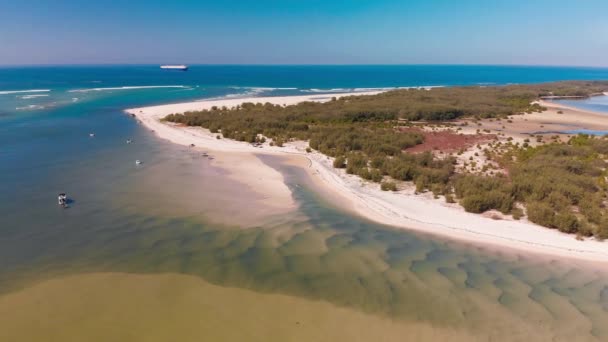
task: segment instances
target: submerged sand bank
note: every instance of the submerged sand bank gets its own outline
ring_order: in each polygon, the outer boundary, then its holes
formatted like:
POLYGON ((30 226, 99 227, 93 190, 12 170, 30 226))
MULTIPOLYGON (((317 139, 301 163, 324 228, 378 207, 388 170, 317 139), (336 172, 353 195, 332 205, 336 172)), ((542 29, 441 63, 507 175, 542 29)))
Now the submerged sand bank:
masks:
POLYGON ((159 274, 143 275, 119 273, 92 273, 50 280, 0 297, 0 340, 5 341, 185 341, 401 341, 405 340, 420 341, 480 341, 507 334, 539 340, 552 337, 545 327, 539 329, 499 311, 497 322, 508 321, 500 326, 503 330, 489 332, 470 332, 457 327, 436 326, 426 321, 394 320, 324 302, 277 294, 261 294, 250 290, 216 286, 194 276, 175 274, 159 274), (516 331, 509 331, 513 326, 517 327, 516 331))
MULTIPOLYGON (((166 115, 180 112, 208 109, 215 105, 231 107, 246 102, 269 102, 275 104, 293 104, 304 101, 328 101, 332 97, 375 94, 379 92, 361 93, 234 99, 202 101, 131 109, 127 110, 160 137, 178 144, 187 145, 194 144, 196 148, 200 148, 223 152, 241 152, 285 155, 308 159, 308 171, 315 182, 327 190, 322 192, 330 195, 334 201, 362 216, 380 223, 441 235, 456 239, 484 243, 553 255, 573 257, 580 259, 608 262, 608 243, 590 239, 579 241, 575 237, 536 225, 527 221, 495 220, 479 215, 467 213, 457 205, 434 199, 429 195, 415 195, 412 189, 394 193, 380 191, 378 184, 372 184, 333 168, 331 159, 319 153, 305 153, 306 143, 300 142, 287 144, 282 148, 265 145, 259 149, 247 143, 224 139, 216 139, 216 135, 202 128, 180 126, 159 121, 166 115)), ((270 167, 259 165, 254 177, 247 167, 240 168, 246 172, 233 172, 234 177, 263 193, 275 198, 280 203, 291 197, 281 177, 270 167), (257 183, 262 175, 272 175, 268 181, 257 183)), ((562 120, 566 126, 573 121, 581 121, 580 117, 565 112, 559 115, 542 115, 542 119, 559 124, 562 120)), ((600 120, 599 115, 593 114, 594 120, 600 120)), ((226 164, 228 170, 232 165, 226 164)))

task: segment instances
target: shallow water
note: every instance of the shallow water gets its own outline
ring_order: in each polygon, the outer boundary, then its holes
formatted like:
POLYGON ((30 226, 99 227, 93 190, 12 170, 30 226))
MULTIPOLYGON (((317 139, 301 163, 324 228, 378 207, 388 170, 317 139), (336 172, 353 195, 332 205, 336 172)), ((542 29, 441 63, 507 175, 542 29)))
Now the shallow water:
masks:
MULTIPOLYGON (((9 114, 0 120, 0 193, 5 194, 0 202, 0 292, 7 294, 43 280, 67 275, 96 272, 177 273, 193 275, 217 285, 250 289, 258 293, 285 294, 308 300, 319 300, 401 322, 423 322, 437 327, 462 329, 484 338, 523 338, 533 333, 543 339, 608 339, 608 271, 602 266, 466 244, 375 224, 334 208, 315 193, 306 173, 276 157, 261 157, 262 161, 282 172, 299 206, 296 211, 251 222, 251 213, 262 210, 255 193, 247 190, 193 150, 163 142, 122 112, 122 108, 174 99, 175 88, 100 91, 88 92, 74 103, 64 84, 62 90, 53 90, 48 99, 59 103, 46 109, 26 111, 11 109, 19 99, 0 97, 0 109, 9 114), (55 195, 64 190, 74 199, 69 209, 57 208, 55 195), (135 159, 145 162, 135 166, 135 159)), ((223 92, 217 89, 206 96, 217 96, 223 92)))
MULTIPOLYGON (((608 96, 595 96, 590 98, 577 100, 556 100, 555 102, 568 106, 598 113, 603 114, 608 114, 608 96)), ((603 136, 608 135, 608 131, 604 130, 580 129, 574 129, 558 132, 536 132, 539 133, 553 133, 574 134, 572 135, 580 134, 584 134, 598 136, 603 136)))
POLYGON ((565 105, 574 107, 582 109, 602 113, 608 113, 608 96, 595 96, 587 99, 577 100, 559 100, 555 102, 557 102, 565 105))
POLYGON ((544 336, 570 337, 592 335, 602 339, 608 336, 604 323, 608 317, 608 275, 584 263, 560 262, 532 255, 515 254, 423 236, 374 224, 350 216, 322 204, 308 191, 299 170, 284 166, 287 181, 301 205, 298 215, 256 228, 240 229, 236 227, 205 224, 204 218, 159 216, 144 211, 136 214, 129 210, 113 209, 110 217, 106 214, 85 225, 76 216, 62 217, 63 224, 51 224, 40 230, 20 231, 4 235, 2 257, 4 263, 2 283, 6 291, 33 281, 82 272, 179 273, 194 275, 218 285, 245 288, 264 293, 278 293, 324 301, 373 314, 410 322, 427 322, 439 327, 459 328, 483 336, 512 336, 514 327, 523 334, 535 331, 544 336), (23 254, 25 245, 31 250, 23 254))
POLYGON ((565 131, 562 133, 571 134, 583 134, 601 136, 608 135, 608 131, 602 130, 596 130, 582 129, 579 129, 575 130, 571 130, 565 131))

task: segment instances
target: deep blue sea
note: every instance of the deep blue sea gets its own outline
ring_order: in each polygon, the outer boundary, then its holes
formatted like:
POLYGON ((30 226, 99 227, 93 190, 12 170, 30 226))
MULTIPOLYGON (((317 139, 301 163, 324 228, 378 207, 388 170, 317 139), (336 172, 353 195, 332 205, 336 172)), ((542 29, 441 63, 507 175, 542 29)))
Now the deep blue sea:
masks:
POLYGON ((57 92, 84 89, 131 86, 156 86, 179 85, 187 87, 180 90, 152 92, 146 99, 144 91, 127 98, 133 101, 158 102, 224 95, 228 93, 241 93, 246 91, 238 87, 254 88, 258 91, 290 93, 295 90, 306 91, 350 91, 360 88, 374 88, 420 86, 481 85, 545 82, 563 80, 589 80, 608 79, 608 68, 499 66, 401 65, 387 66, 245 66, 230 65, 222 66, 194 65, 186 72, 161 70, 156 66, 87 66, 0 68, 0 92, 13 90, 48 89, 57 92))
MULTIPOLYGON (((321 300, 399 319, 423 321, 437 327, 465 329, 486 339, 494 334, 542 328, 562 340, 574 336, 608 340, 608 273, 574 262, 511 254, 375 224, 333 208, 305 185, 304 174, 278 160, 263 160, 283 174, 299 206, 297 212, 270 221, 264 226, 245 229, 209 219, 209 211, 225 211, 236 216, 258 204, 239 185, 227 179, 224 172, 193 151, 162 141, 122 111, 131 107, 213 98, 341 92, 394 87, 509 84, 570 80, 608 80, 608 69, 552 67, 474 66, 193 66, 186 72, 161 70, 158 66, 88 66, 0 68, 0 295, 37 281, 61 275, 95 271, 145 273, 175 272, 195 275, 216 284, 321 300), (68 210, 57 207, 56 195, 66 191, 73 200, 68 210), (140 167, 133 163, 137 159, 145 161, 140 167)), ((606 105, 600 98, 577 105, 597 107, 606 105)))

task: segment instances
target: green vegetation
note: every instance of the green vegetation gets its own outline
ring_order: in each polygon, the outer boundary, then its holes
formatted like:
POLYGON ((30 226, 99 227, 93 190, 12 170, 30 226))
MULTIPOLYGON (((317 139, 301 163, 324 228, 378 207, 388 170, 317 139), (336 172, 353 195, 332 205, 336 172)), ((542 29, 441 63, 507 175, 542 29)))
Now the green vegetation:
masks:
POLYGON ((395 183, 393 182, 386 181, 381 183, 381 190, 386 191, 397 191, 397 187, 395 183))
POLYGON ((311 134, 324 127, 348 129, 358 128, 357 133, 361 133, 361 126, 369 129, 370 123, 383 123, 398 120, 411 120, 443 121, 463 117, 477 117, 482 118, 499 117, 526 112, 541 111, 541 107, 531 102, 543 96, 588 96, 608 90, 608 82, 594 82, 571 81, 532 85, 517 85, 493 87, 457 87, 435 88, 430 90, 418 89, 405 89, 391 91, 372 96, 353 96, 334 99, 326 103, 306 102, 289 106, 245 103, 235 108, 217 107, 203 111, 169 115, 166 119, 173 122, 208 128, 213 133, 221 131, 225 138, 254 142, 258 134, 275 139, 309 139, 311 134))
POLYGON ((507 119, 509 115, 537 112, 545 109, 532 101, 544 96, 588 96, 608 90, 608 82, 569 81, 534 85, 517 85, 493 87, 457 87, 425 89, 402 89, 371 96, 355 96, 339 98, 324 103, 306 102, 291 106, 245 103, 234 108, 214 107, 210 110, 168 115, 166 120, 191 126, 201 126, 222 137, 253 143, 263 143, 269 137, 271 146, 280 146, 292 140, 307 140, 310 148, 335 158, 333 165, 366 180, 380 183, 383 190, 396 190, 395 181, 410 181, 415 184, 417 192, 432 191, 435 196, 445 195, 448 202, 458 201, 468 211, 478 213, 495 209, 519 219, 523 214, 517 203, 525 204, 528 219, 539 224, 566 232, 608 237, 608 223, 603 202, 604 175, 603 146, 608 144, 605 140, 579 137, 566 144, 552 142, 543 147, 531 148, 528 140, 520 147, 513 145, 501 163, 508 171, 508 177, 498 173, 488 176, 454 173, 454 157, 435 158, 432 153, 409 154, 402 151, 425 141, 421 131, 401 129, 415 121, 443 121, 466 117, 507 119))
POLYGON ((528 203, 528 216, 531 221, 569 233, 579 233, 583 235, 595 235, 602 238, 608 237, 608 217, 605 210, 606 190, 606 160, 608 152, 608 139, 582 135, 570 139, 568 144, 553 144, 519 151, 516 157, 519 161, 511 169, 514 190, 513 195, 517 200, 528 203))
POLYGON ((606 210, 606 172, 608 153, 608 137, 596 138, 592 136, 580 135, 570 139, 568 143, 553 143, 536 147, 520 148, 514 147, 501 157, 509 175, 492 177, 473 175, 460 175, 455 177, 454 188, 462 206, 468 211, 477 213, 495 209, 507 214, 512 213, 516 219, 521 217, 521 211, 513 205, 517 202, 524 204, 530 221, 568 233, 575 233, 586 236, 594 235, 600 238, 608 238, 608 214, 606 210))

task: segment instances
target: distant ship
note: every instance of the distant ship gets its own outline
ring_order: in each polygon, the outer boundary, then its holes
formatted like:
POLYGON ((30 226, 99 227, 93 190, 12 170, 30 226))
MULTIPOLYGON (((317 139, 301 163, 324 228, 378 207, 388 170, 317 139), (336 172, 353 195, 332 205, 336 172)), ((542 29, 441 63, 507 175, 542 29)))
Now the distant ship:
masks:
POLYGON ((163 69, 177 70, 186 71, 188 70, 188 66, 184 65, 161 65, 160 68, 163 69))

